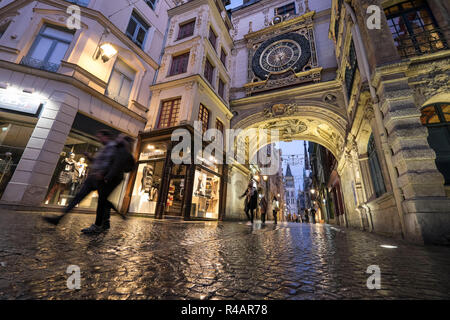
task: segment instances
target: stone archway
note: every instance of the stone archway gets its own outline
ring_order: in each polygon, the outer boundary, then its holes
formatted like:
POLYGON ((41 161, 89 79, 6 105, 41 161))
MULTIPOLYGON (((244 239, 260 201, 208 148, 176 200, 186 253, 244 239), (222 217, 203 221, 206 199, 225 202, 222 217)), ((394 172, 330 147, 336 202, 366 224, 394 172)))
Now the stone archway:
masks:
MULTIPOLYGON (((339 113, 319 105, 304 105, 293 103, 288 104, 276 104, 265 108, 258 112, 254 112, 250 115, 237 122, 233 125, 233 129, 243 129, 242 136, 248 135, 247 131, 255 129, 257 133, 259 129, 272 130, 279 130, 279 141, 306 140, 320 144, 330 150, 338 160, 344 148, 347 122, 339 113)), ((253 139, 257 140, 261 138, 254 135, 253 139)), ((258 145, 260 148, 264 145, 258 145)))
MULTIPOLYGON (((278 141, 307 140, 321 145, 332 153, 338 162, 348 163, 348 157, 344 156, 348 153, 347 141, 348 127, 347 112, 341 88, 337 82, 332 81, 327 83, 322 83, 306 88, 296 88, 288 91, 282 96, 272 93, 244 98, 232 101, 231 105, 234 116, 231 122, 232 129, 242 130, 238 136, 247 138, 247 150, 256 152, 267 144, 277 142, 269 138, 262 139, 260 129, 265 129, 266 131, 275 130, 279 132, 278 141), (248 145, 253 146, 252 150, 248 145)), ((231 186, 236 186, 238 182, 244 181, 247 174, 240 165, 230 167, 229 182, 231 186)), ((241 204, 229 196, 228 202, 227 215, 240 209, 233 210, 234 203, 241 204)), ((247 159, 254 159, 254 154, 249 153, 247 159)), ((340 165, 350 168, 350 165, 340 165)), ((242 148, 237 144, 236 149, 242 148)))

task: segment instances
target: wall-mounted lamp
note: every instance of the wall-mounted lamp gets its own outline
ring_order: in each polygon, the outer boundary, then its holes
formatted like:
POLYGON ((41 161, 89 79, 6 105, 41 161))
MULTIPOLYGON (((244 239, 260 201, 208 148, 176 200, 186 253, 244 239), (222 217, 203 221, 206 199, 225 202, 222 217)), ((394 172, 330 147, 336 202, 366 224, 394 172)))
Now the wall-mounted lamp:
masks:
POLYGON ((118 51, 109 43, 105 43, 98 47, 96 58, 97 60, 100 56, 101 57, 104 63, 105 63, 110 60, 113 56, 117 54, 118 51))
POLYGON ((310 191, 313 195, 315 193, 315 189, 311 189, 310 191))

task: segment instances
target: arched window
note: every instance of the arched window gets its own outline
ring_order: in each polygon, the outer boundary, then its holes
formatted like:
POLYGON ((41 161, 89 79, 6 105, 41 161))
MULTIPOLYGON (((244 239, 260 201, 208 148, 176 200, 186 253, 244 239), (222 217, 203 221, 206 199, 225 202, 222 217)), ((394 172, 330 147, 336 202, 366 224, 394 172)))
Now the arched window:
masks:
POLYGON ((436 104, 425 106, 421 111, 421 123, 428 128, 428 141, 431 147, 436 152, 436 165, 438 169, 444 176, 446 185, 450 185, 450 104, 440 103, 442 104, 436 104))
POLYGON ((376 150, 375 140, 373 134, 371 134, 368 144, 368 160, 369 164, 373 187, 377 198, 386 192, 386 189, 383 177, 379 160, 376 150))

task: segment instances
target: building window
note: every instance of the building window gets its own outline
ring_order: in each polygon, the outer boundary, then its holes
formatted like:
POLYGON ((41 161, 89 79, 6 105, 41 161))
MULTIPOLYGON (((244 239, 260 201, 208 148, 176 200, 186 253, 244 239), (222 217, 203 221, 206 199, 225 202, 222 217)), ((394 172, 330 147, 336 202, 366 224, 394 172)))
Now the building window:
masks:
POLYGON ((195 24, 195 20, 188 22, 181 24, 180 23, 178 36, 177 40, 192 36, 194 33, 195 24))
POLYGON ((213 78, 214 68, 213 66, 208 59, 206 59, 205 66, 204 75, 205 77, 212 86, 213 84, 213 78))
POLYGON ((209 118, 209 110, 202 104, 200 104, 198 120, 202 122, 202 132, 204 133, 208 130, 209 118))
POLYGON ((428 131, 428 141, 431 148, 436 152, 436 165, 439 171, 443 174, 445 181, 445 185, 450 185, 450 103, 446 104, 437 104, 424 107, 421 111, 421 123, 427 127, 428 131))
POLYGON ((386 192, 384 181, 380 164, 378 156, 376 151, 376 147, 374 138, 373 134, 369 137, 368 148, 368 160, 372 179, 372 183, 374 188, 375 194, 377 198, 386 192))
POLYGON ((126 31, 126 35, 136 44, 141 48, 143 48, 145 41, 147 37, 148 31, 150 27, 139 15, 134 12, 133 12, 131 17, 126 31))
POLYGON ((357 60, 356 53, 354 45, 353 40, 352 40, 350 45, 349 56, 348 55, 349 64, 346 68, 345 73, 345 80, 347 92, 347 96, 349 100, 350 99, 357 67, 357 60))
POLYGON ((158 128, 163 128, 172 127, 176 125, 177 125, 178 121, 179 114, 181 101, 181 98, 177 98, 179 99, 175 99, 163 102, 160 115, 158 126, 158 128))
POLYGON ((216 119, 216 129, 222 133, 223 136, 224 133, 224 126, 222 122, 218 119, 216 119))
POLYGON ((116 62, 113 70, 111 76, 106 93, 108 96, 124 106, 127 106, 129 101, 130 96, 135 76, 135 71, 131 69, 131 68, 122 61, 119 58, 116 62))
POLYGON ((0 38, 1 38, 8 28, 11 23, 11 21, 9 21, 0 25, 0 38))
POLYGON ((385 13, 389 27, 393 36, 394 41, 401 56, 405 58, 410 56, 419 55, 448 48, 447 44, 434 18, 430 9, 425 0, 409 0, 387 8, 385 9, 385 13))
POLYGON ((189 59, 189 52, 187 52, 187 53, 172 57, 172 63, 170 71, 169 76, 180 74, 187 72, 187 68, 189 59))
POLYGON ((227 55, 223 49, 222 47, 221 52, 220 59, 226 69, 226 59, 227 55))
POLYGON ((295 7, 295 3, 291 3, 286 5, 275 9, 274 14, 283 16, 288 14, 291 15, 295 15, 296 13, 295 7))
POLYGON ((47 26, 43 26, 39 34, 33 44, 27 56, 23 58, 21 63, 28 66, 53 72, 56 72, 59 68, 60 64, 68 49, 73 38, 73 32, 68 31, 60 28, 47 26))
POLYGON ((218 92, 221 98, 225 99, 225 83, 220 79, 219 78, 218 87, 218 92))
POLYGON ((210 26, 209 34, 209 38, 208 38, 210 42, 214 49, 216 49, 217 37, 217 36, 211 27, 210 26))
POLYGON ((156 4, 157 0, 145 0, 145 1, 149 7, 153 10, 157 9, 156 8, 156 4))
POLYGON ((90 0, 68 0, 68 1, 77 5, 87 7, 89 4, 90 0))

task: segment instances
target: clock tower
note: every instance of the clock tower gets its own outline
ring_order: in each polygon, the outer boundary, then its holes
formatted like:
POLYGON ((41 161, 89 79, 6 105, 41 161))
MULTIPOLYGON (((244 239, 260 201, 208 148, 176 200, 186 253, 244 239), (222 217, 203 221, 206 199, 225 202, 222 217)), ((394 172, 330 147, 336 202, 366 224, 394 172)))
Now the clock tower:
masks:
POLYGON ((307 0, 281 0, 275 1, 262 0, 258 1, 250 1, 232 11, 232 20, 235 29, 233 35, 235 46, 233 54, 234 61, 232 98, 236 99, 325 81, 335 79, 336 62, 333 52, 328 52, 323 49, 334 47, 328 38, 329 21, 328 17, 330 4, 325 1, 316 1, 310 4, 307 0))
POLYGON ((261 30, 250 33, 245 36, 247 43, 249 61, 250 63, 248 77, 248 81, 245 85, 246 95, 250 95, 261 92, 300 84, 308 82, 320 81, 321 70, 318 66, 315 45, 314 32, 312 18, 315 12, 313 11, 286 21, 275 22, 283 18, 278 15, 273 18, 272 24, 261 30))

